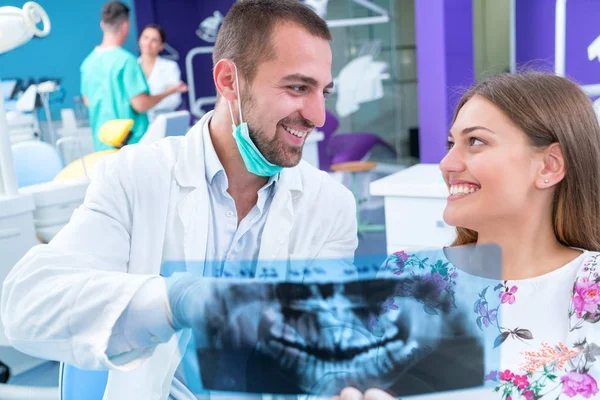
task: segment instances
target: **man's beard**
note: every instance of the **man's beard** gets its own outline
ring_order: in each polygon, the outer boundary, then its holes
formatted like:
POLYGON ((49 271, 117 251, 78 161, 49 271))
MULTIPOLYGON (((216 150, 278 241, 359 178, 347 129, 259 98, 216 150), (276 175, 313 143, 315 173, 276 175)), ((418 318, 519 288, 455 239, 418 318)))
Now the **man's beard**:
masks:
MULTIPOLYGON (((270 163, 286 168, 294 167, 301 161, 303 146, 291 146, 287 145, 282 138, 280 138, 277 132, 273 138, 269 140, 268 137, 264 131, 254 126, 250 121, 256 108, 256 104, 250 92, 250 90, 247 86, 242 96, 242 102, 245 106, 244 114, 246 118, 250 138, 263 156, 270 163)), ((280 121, 275 129, 280 125, 288 121, 289 123, 304 126, 308 130, 314 127, 309 121, 300 117, 296 118, 291 117, 280 121)))

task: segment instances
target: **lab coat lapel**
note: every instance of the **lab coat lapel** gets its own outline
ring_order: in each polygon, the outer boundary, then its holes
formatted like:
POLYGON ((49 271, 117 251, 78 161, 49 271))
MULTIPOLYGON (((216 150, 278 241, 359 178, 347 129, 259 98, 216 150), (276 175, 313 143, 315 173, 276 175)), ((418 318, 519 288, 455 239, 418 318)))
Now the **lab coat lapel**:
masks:
POLYGON ((185 137, 175 170, 175 176, 178 183, 181 187, 181 200, 177 206, 178 215, 181 221, 183 228, 184 257, 187 271, 203 276, 204 270, 204 262, 206 254, 208 231, 208 190, 205 176, 204 151, 202 140, 202 131, 209 122, 212 112, 210 112, 201 119, 190 131, 185 137))
POLYGON ((184 228, 184 253, 186 268, 187 271, 199 276, 203 276, 204 272, 204 262, 206 254, 207 239, 208 233, 208 207, 207 196, 203 192, 201 188, 197 188, 188 193, 178 206, 178 213, 184 228))

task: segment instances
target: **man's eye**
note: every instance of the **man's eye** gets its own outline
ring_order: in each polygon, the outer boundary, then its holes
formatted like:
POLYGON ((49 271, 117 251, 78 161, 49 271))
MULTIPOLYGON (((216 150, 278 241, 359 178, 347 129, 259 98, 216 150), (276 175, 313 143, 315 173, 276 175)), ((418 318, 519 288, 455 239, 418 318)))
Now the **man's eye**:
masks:
POLYGON ((332 93, 332 91, 331 90, 327 90, 323 92, 323 94, 325 98, 329 97, 332 93))
POLYGON ((303 93, 306 91, 306 87, 301 85, 295 85, 293 86, 289 86, 289 89, 295 92, 299 93, 303 93))

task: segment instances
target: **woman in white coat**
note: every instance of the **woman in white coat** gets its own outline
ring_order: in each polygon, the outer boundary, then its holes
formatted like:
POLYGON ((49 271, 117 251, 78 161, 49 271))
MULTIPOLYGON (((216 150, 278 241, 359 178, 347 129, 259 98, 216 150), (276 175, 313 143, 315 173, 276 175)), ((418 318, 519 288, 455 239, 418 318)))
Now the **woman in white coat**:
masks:
MULTIPOLYGON (((162 93, 170 87, 177 84, 181 83, 181 73, 178 65, 175 61, 169 60, 159 56, 159 53, 163 50, 166 37, 164 30, 158 25, 154 24, 150 24, 144 28, 139 37, 139 46, 141 55, 138 60, 141 66, 147 81, 151 95, 162 93)), ((148 111, 148 117, 151 122, 159 113, 175 111, 181 103, 181 93, 174 93, 161 101, 155 106, 148 111)))

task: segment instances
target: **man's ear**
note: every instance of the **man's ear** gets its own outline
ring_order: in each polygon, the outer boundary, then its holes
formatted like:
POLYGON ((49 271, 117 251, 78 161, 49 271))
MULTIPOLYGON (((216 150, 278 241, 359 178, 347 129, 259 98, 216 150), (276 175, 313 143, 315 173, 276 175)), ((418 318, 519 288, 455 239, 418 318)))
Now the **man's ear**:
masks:
POLYGON ((564 177, 566 173, 566 166, 562 149, 559 143, 553 143, 543 151, 543 167, 539 172, 536 181, 536 187, 543 189, 551 187, 560 182, 564 177))
MULTIPOLYGON (((219 94, 225 98, 228 102, 235 102, 238 98, 237 88, 235 80, 236 78, 235 68, 233 62, 227 59, 220 59, 215 66, 213 70, 213 76, 216 88, 219 94)), ((242 86, 241 81, 238 87, 242 86)))
POLYGON ((129 33, 130 23, 128 19, 121 24, 120 28, 121 32, 124 36, 128 36, 129 33))

